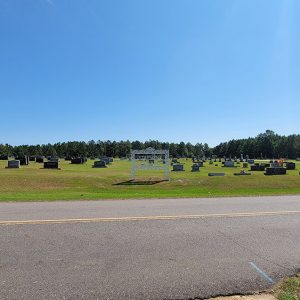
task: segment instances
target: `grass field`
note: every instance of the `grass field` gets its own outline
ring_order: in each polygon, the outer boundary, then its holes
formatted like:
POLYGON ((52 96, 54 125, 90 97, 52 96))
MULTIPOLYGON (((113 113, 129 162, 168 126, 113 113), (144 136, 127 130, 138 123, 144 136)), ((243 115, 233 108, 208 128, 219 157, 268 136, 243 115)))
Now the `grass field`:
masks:
POLYGON ((297 276, 284 280, 280 285, 278 289, 275 293, 276 298, 280 300, 300 300, 300 274, 297 275, 297 276))
MULTIPOLYGON (((185 172, 171 172, 171 181, 160 182, 156 184, 141 184, 130 185, 125 183, 129 180, 130 172, 130 161, 116 160, 105 169, 96 169, 92 168, 93 161, 89 161, 83 165, 72 165, 63 159, 60 163, 61 170, 53 170, 41 169, 44 165, 33 162, 28 166, 23 166, 19 169, 6 169, 7 161, 0 161, 0 201, 66 200, 87 199, 117 199, 140 198, 197 197, 238 196, 247 196, 295 194, 300 194, 300 178, 299 173, 300 165, 297 161, 297 171, 288 171, 288 175, 276 176, 264 176, 262 172, 253 172, 251 176, 234 176, 233 173, 238 172, 243 168, 225 168, 219 163, 211 165, 207 162, 199 172, 191 172, 192 160, 181 160, 185 165, 185 172), (208 177, 208 172, 226 172, 226 177, 208 177)), ((139 174, 138 180, 157 180, 164 174, 153 171, 145 171, 139 174)))

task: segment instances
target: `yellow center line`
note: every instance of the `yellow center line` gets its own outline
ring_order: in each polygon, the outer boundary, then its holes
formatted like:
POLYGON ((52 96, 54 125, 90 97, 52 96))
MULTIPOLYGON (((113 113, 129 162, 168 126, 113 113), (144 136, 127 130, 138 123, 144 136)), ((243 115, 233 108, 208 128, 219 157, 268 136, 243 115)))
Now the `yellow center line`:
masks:
POLYGON ((26 220, 0 221, 0 226, 11 225, 23 225, 46 224, 60 224, 83 223, 108 222, 143 221, 166 220, 194 219, 219 218, 225 218, 248 217, 267 216, 290 215, 295 215, 300 214, 300 211, 278 211, 274 212, 247 212, 233 213, 211 214, 185 215, 161 216, 143 216, 121 217, 105 217, 93 218, 59 219, 33 220, 26 220))

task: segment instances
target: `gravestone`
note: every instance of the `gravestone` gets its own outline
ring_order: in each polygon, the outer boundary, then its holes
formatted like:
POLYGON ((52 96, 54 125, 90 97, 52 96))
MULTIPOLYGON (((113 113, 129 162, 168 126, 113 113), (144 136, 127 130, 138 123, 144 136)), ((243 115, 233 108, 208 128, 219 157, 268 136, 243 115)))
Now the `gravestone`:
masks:
POLYGON ((225 176, 225 173, 208 173, 208 176, 212 177, 217 176, 225 176))
POLYGON ((178 164, 173 164, 173 171, 184 171, 183 164, 182 164, 176 163, 178 164))
POLYGON ((296 164, 292 162, 286 162, 286 169, 289 170, 295 170, 296 168, 296 164))
POLYGON ((249 159, 246 161, 250 164, 254 164, 254 159, 249 159))
POLYGON ((29 156, 29 161, 35 161, 36 159, 36 157, 34 156, 29 156))
POLYGON ((36 158, 36 162, 39 163, 44 163, 44 161, 45 157, 43 156, 37 156, 36 158))
POLYGON ((279 168, 282 166, 277 162, 272 162, 274 163, 270 163, 270 168, 279 168))
POLYGON ((225 161, 224 163, 224 167, 234 167, 234 161, 225 161))
POLYGON ((58 161, 47 161, 49 162, 44 162, 44 169, 58 169, 58 161))
POLYGON ((78 158, 72 158, 71 160, 71 164, 82 164, 86 161, 83 160, 85 159, 80 157, 78 158))
POLYGON ((73 157, 69 156, 66 156, 65 159, 65 161, 71 161, 73 157))
POLYGON ((101 160, 99 161, 95 161, 93 167, 96 168, 106 168, 107 167, 105 161, 101 160))
POLYGON ((251 167, 251 171, 265 171, 265 166, 263 165, 252 165, 251 167))
POLYGON ((266 175, 285 175, 287 170, 286 168, 280 167, 269 167, 271 168, 267 168, 265 174, 266 175))
POLYGON ((8 160, 9 159, 8 155, 0 155, 0 160, 8 160))
POLYGON ((29 163, 29 157, 27 156, 21 156, 19 157, 15 157, 17 158, 15 159, 20 161, 20 165, 28 165, 29 163))
POLYGON ((105 161, 106 165, 111 164, 109 163, 113 162, 113 159, 110 157, 102 156, 104 157, 102 157, 99 159, 105 161))
POLYGON ((57 162, 58 163, 59 162, 59 158, 52 157, 48 160, 51 162, 57 162))
POLYGON ((248 173, 242 170, 243 171, 241 171, 238 173, 234 173, 235 176, 242 176, 247 175, 251 175, 251 173, 248 173))
POLYGON ((193 164, 192 166, 192 170, 190 171, 195 172, 199 172, 199 166, 200 168, 199 164, 193 164))
POLYGON ((20 161, 18 160, 10 160, 12 161, 8 161, 8 167, 6 168, 20 168, 20 161))
POLYGON ((296 161, 300 161, 300 158, 296 158, 296 161))

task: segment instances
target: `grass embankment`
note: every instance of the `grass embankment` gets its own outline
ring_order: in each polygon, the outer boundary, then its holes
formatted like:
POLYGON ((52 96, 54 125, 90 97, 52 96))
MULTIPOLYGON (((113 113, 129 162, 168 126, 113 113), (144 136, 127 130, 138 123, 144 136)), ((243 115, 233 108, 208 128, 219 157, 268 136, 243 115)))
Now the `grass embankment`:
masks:
MULTIPOLYGON (((92 168, 93 161, 89 161, 83 165, 73 165, 63 159, 60 163, 61 170, 51 170, 41 169, 44 165, 34 162, 27 166, 23 166, 19 169, 6 169, 7 161, 0 161, 0 201, 62 200, 91 199, 113 199, 146 198, 195 197, 240 196, 278 195, 289 194, 300 194, 300 180, 299 171, 288 171, 288 175, 278 176, 264 176, 262 172, 253 172, 251 176, 234 176, 233 173, 241 171, 242 167, 230 168, 223 168, 221 162, 211 165, 207 162, 200 172, 191 172, 192 161, 181 160, 184 164, 185 172, 171 172, 171 180, 154 184, 146 181, 160 179, 163 174, 152 171, 140 172, 138 179, 141 180, 140 184, 131 185, 126 183, 130 177, 130 162, 117 160, 104 169, 92 168), (226 177, 208 177, 208 172, 226 172, 226 177)), ((296 168, 300 167, 299 161, 296 168)))
POLYGON ((300 300, 300 275, 298 275, 298 276, 284 280, 280 285, 278 290, 275 294, 276 298, 277 298, 280 300, 300 300))

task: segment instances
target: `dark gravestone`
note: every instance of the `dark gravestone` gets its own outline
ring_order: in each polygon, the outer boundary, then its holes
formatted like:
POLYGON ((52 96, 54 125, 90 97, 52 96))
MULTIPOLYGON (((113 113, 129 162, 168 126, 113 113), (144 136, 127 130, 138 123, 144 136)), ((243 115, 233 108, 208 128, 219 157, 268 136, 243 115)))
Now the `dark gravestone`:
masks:
POLYGON ((270 167, 271 168, 267 168, 265 174, 266 175, 285 175, 286 173, 287 168, 286 170, 286 168, 278 167, 274 168, 270 167))
POLYGON ((197 162, 197 165, 200 167, 204 167, 204 165, 202 161, 201 162, 197 162))
POLYGON ((8 155, 0 155, 0 160, 8 160, 9 159, 8 155))
POLYGON ((192 170, 190 171, 195 172, 199 172, 199 165, 197 164, 193 164, 192 166, 192 170))
POLYGON ((220 176, 225 176, 225 173, 208 173, 208 176, 212 177, 217 176, 217 177, 220 176))
POLYGON ((18 160, 10 160, 12 161, 8 161, 8 167, 6 168, 20 168, 20 161, 18 160))
POLYGON ((96 168, 106 168, 107 167, 105 161, 101 160, 99 161, 95 161, 93 167, 96 168))
POLYGON ((286 169, 289 170, 295 170, 296 168, 296 164, 292 162, 286 162, 286 169))
POLYGON ((59 162, 59 158, 55 157, 50 157, 52 158, 48 159, 50 162, 59 162))
POLYGON ((184 171, 183 164, 182 164, 176 163, 178 164, 173 164, 173 171, 184 171))
POLYGON ((109 157, 105 157, 105 156, 99 159, 105 161, 106 165, 107 165, 111 163, 111 158, 109 157))
POLYGON ((253 159, 249 159, 246 161, 250 164, 254 164, 254 160, 253 159))
POLYGON ((85 162, 84 159, 85 158, 74 158, 72 159, 71 160, 71 164, 83 164, 85 162))
POLYGON ((39 163, 44 163, 44 161, 45 157, 43 156, 37 156, 36 158, 36 162, 39 163))
POLYGON ((71 161, 73 157, 69 156, 66 156, 65 159, 65 161, 71 161))
POLYGON ((234 173, 235 176, 242 176, 247 175, 251 175, 251 173, 248 173, 244 171, 240 171, 239 173, 234 173))
POLYGON ((227 161, 224 163, 224 167, 234 167, 234 161, 227 161))
POLYGON ((58 169, 58 162, 54 161, 47 161, 49 162, 44 162, 44 168, 47 169, 58 169))
POLYGON ((36 159, 36 157, 34 156, 29 156, 29 161, 35 161, 36 159))
POLYGON ((20 165, 28 165, 29 163, 29 157, 27 156, 22 156, 18 157, 15 159, 20 161, 20 165))
POLYGON ((252 165, 251 167, 251 171, 265 171, 265 166, 263 165, 252 165))

